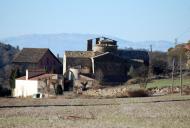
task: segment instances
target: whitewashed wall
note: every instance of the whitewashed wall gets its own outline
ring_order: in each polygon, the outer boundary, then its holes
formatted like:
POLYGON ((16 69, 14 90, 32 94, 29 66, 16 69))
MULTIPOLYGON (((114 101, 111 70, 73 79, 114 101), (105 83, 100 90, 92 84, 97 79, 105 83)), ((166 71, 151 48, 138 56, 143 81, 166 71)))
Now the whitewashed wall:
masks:
POLYGON ((15 85, 15 89, 14 96, 17 97, 23 97, 32 96, 32 95, 37 93, 38 91, 38 81, 36 80, 16 80, 15 85))
POLYGON ((63 76, 66 71, 66 55, 65 54, 67 53, 64 53, 63 60, 63 76))

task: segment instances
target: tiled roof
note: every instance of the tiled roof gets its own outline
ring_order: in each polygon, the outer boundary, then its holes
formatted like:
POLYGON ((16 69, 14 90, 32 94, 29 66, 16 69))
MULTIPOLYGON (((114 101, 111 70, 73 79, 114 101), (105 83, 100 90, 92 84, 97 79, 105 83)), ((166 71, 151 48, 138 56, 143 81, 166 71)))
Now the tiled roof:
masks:
POLYGON ((23 48, 21 52, 16 57, 13 61, 14 62, 21 62, 36 63, 40 61, 40 60, 45 54, 49 49, 47 48, 23 48))

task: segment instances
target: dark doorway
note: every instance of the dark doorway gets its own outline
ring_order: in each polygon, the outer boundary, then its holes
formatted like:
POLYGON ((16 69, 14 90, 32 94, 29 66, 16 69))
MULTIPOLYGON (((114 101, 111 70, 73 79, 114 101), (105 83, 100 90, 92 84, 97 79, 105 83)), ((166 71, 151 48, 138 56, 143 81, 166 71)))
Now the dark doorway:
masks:
POLYGON ((73 72, 69 70, 65 72, 64 77, 64 91, 73 91, 73 87, 75 78, 73 72))
POLYGON ((69 80, 65 78, 64 81, 64 91, 73 91, 73 80, 69 80))

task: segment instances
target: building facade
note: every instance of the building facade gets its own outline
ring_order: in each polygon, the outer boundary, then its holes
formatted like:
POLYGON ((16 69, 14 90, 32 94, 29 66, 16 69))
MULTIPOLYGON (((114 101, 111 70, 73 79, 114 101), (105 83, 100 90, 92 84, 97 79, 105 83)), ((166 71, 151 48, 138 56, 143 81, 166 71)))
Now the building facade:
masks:
POLYGON ((13 61, 14 66, 20 70, 22 74, 24 74, 26 69, 30 69, 34 70, 43 69, 48 73, 62 74, 62 64, 56 56, 47 48, 23 48, 19 54, 16 57, 13 61))
POLYGON ((143 65, 148 67, 149 63, 149 57, 148 52, 139 50, 122 50, 118 49, 117 42, 117 41, 105 37, 101 37, 99 38, 91 39, 87 40, 87 51, 65 51, 63 60, 63 74, 67 73, 67 71, 71 68, 75 68, 79 70, 80 74, 87 76, 88 76, 97 80, 102 81, 105 83, 122 83, 127 81, 128 79, 128 72, 130 67, 132 66, 136 68, 137 68, 143 65))
POLYGON ((37 94, 41 94, 46 97, 51 95, 52 96, 53 96, 59 93, 63 93, 62 92, 58 92, 56 91, 58 87, 62 89, 59 91, 63 91, 64 86, 63 85, 63 80, 62 75, 56 74, 49 74, 45 73, 33 75, 35 74, 32 71, 26 70, 26 76, 22 76, 22 77, 16 79, 15 82, 14 96, 17 97, 32 97, 32 96, 37 94))

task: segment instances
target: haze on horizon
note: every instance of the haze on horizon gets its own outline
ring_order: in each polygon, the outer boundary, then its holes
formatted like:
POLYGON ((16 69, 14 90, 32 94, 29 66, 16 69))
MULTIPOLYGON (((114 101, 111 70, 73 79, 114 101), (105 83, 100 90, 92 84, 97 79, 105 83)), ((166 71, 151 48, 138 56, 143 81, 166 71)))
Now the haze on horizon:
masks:
POLYGON ((16 1, 8 0, 1 0, 0 3, 1 6, 0 11, 1 20, 0 21, 0 38, 3 38, 28 34, 34 34, 63 33, 75 33, 98 34, 109 35, 132 41, 153 40, 167 40, 172 41, 176 38, 179 38, 179 41, 186 41, 190 39, 190 0, 161 0, 157 1, 149 0, 95 0, 91 1, 87 0, 39 0, 14 0, 16 1))

